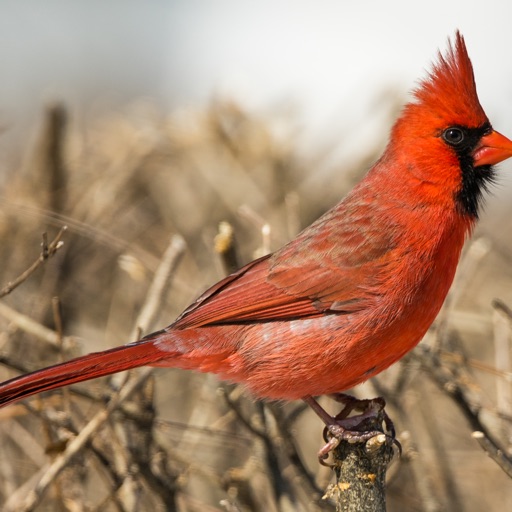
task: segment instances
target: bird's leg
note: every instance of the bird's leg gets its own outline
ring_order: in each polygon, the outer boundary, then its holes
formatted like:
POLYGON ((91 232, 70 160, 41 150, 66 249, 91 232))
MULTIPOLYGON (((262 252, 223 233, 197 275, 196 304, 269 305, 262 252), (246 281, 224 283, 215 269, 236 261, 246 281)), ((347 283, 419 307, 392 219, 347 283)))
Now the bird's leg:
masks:
POLYGON ((384 424, 387 434, 400 449, 400 445, 395 438, 395 430, 391 420, 385 411, 385 401, 382 397, 366 400, 359 400, 349 395, 340 393, 328 396, 338 402, 344 404, 343 409, 334 417, 327 413, 313 397, 309 396, 303 399, 315 412, 322 420, 326 426, 323 433, 326 444, 318 453, 319 461, 323 464, 329 453, 342 441, 353 443, 364 442, 377 435, 383 434, 383 432, 375 429, 375 424, 380 425, 384 424), (353 412, 360 412, 360 414, 349 416, 353 412))

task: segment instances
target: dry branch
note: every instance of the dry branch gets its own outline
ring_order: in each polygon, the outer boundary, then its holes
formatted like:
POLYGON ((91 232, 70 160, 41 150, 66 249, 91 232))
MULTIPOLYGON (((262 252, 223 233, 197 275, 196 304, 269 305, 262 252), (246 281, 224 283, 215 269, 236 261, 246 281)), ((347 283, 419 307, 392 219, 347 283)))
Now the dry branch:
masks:
POLYGON ((44 342, 57 348, 63 347, 66 349, 76 346, 76 339, 71 336, 61 336, 59 333, 44 326, 30 317, 16 311, 2 302, 0 302, 0 315, 2 316, 25 332, 34 336, 44 342))
POLYGON ((47 238, 47 234, 43 233, 42 251, 34 263, 14 280, 7 283, 0 291, 0 298, 5 296, 12 292, 16 288, 28 279, 46 260, 55 255, 58 250, 65 244, 61 239, 64 233, 67 229, 67 226, 63 226, 52 241, 48 245, 47 238))
MULTIPOLYGON (((388 466, 393 457, 393 448, 387 436, 383 434, 374 437, 364 443, 350 443, 343 440, 333 451, 333 467, 336 477, 336 483, 331 485, 325 496, 336 501, 337 511, 344 512, 386 512, 386 475, 388 466)), ((378 422, 372 426, 376 429, 382 429, 378 422)))

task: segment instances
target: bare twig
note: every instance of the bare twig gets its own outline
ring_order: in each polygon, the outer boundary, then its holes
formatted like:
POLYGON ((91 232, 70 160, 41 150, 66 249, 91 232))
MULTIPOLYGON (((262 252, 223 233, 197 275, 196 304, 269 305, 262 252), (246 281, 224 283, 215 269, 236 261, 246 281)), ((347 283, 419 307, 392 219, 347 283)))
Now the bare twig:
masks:
POLYGON ((152 368, 145 368, 140 371, 138 376, 128 381, 110 401, 105 408, 96 414, 87 424, 78 435, 67 445, 66 450, 51 463, 41 470, 42 475, 34 489, 27 493, 22 501, 9 499, 5 505, 5 512, 27 512, 33 510, 51 484, 59 474, 70 462, 74 456, 78 453, 105 422, 114 411, 121 405, 151 376, 152 368))
POLYGON ((442 347, 441 343, 445 340, 448 326, 448 320, 453 313, 455 306, 466 287, 470 277, 473 275, 476 268, 487 255, 490 249, 490 245, 488 241, 482 237, 471 242, 459 266, 454 283, 449 292, 442 309, 436 320, 436 335, 433 341, 433 347, 439 351, 442 347))
MULTIPOLYGON (((510 343, 510 320, 507 314, 502 310, 495 308, 493 315, 493 322, 494 360, 496 369, 501 372, 510 374, 511 370, 510 343)), ((496 381, 496 406, 498 411, 506 414, 509 411, 512 404, 512 390, 510 381, 499 378, 496 381)), ((502 433, 505 438, 510 438, 511 430, 511 425, 502 421, 502 433)))
MULTIPOLYGON (((160 307, 163 295, 185 250, 185 242, 181 235, 173 235, 154 276, 143 306, 134 324, 130 338, 139 338, 141 333, 145 332, 150 326, 160 307)), ((147 460, 138 461, 136 456, 125 448, 131 444, 127 440, 131 439, 131 431, 128 424, 124 421, 115 421, 114 430, 123 442, 115 452, 126 476, 120 490, 120 499, 127 511, 134 511, 139 509, 140 491, 140 483, 132 472, 128 472, 126 468, 147 466, 147 460)), ((125 386, 130 382, 131 371, 125 374, 112 376, 112 380, 118 387, 120 381, 126 377, 125 386)), ((149 457, 149 447, 152 443, 151 427, 146 436, 146 444, 145 457, 149 457)), ((148 468, 144 473, 146 479, 156 486, 157 478, 150 478, 154 474, 148 468)), ((169 502, 169 508, 174 501, 174 495, 169 482, 168 492, 165 499, 169 502)), ((134 406, 139 413, 143 407, 142 401, 134 400, 134 406)), ((145 424, 141 429, 148 428, 145 424)), ((152 398, 148 401, 152 402, 152 398)))
POLYGON ((169 244, 155 273, 152 283, 149 289, 143 306, 135 322, 130 339, 136 338, 138 328, 143 332, 147 332, 157 313, 161 304, 162 297, 172 278, 186 247, 184 239, 179 234, 173 235, 169 244))
POLYGON ((512 458, 505 455, 505 451, 480 419, 481 406, 472 402, 467 398, 464 390, 458 382, 443 368, 438 359, 426 346, 420 346, 422 356, 421 357, 422 364, 438 387, 445 392, 448 396, 452 398, 464 415, 472 430, 479 433, 476 438, 490 456, 496 460, 502 469, 509 475, 509 468, 512 467, 512 458))
POLYGON ((480 445, 483 449, 503 470, 511 479, 512 477, 512 459, 506 456, 500 448, 481 431, 473 431, 472 436, 480 445))
MULTIPOLYGON (((24 500, 20 503, 16 500, 10 500, 6 503, 5 510, 32 511, 53 481, 105 422, 113 412, 125 402, 136 390, 140 388, 152 374, 152 368, 144 368, 135 376, 127 381, 110 401, 105 409, 99 412, 90 420, 77 437, 68 444, 65 451, 51 464, 47 466, 42 477, 33 490, 26 495, 24 500)), ((184 243, 181 237, 174 236, 155 275, 154 279, 147 296, 147 301, 136 322, 147 326, 153 317, 158 306, 160 298, 176 265, 179 256, 184 251, 184 243)))
POLYGON ((69 336, 62 336, 58 333, 46 327, 29 317, 16 311, 2 302, 0 302, 0 315, 12 322, 19 328, 26 332, 35 336, 42 341, 47 343, 57 348, 62 347, 66 349, 70 348, 76 345, 76 338, 69 336))
POLYGON ((36 261, 20 275, 12 281, 11 281, 0 290, 0 298, 6 296, 30 277, 46 260, 54 255, 64 244, 64 243, 61 239, 68 226, 63 226, 52 241, 48 245, 47 238, 47 234, 43 233, 42 251, 36 261))
POLYGON ((498 369, 494 365, 486 363, 477 359, 466 357, 465 354, 451 351, 441 350, 439 355, 443 362, 443 363, 447 363, 461 365, 465 365, 470 368, 484 372, 504 379, 508 382, 512 382, 512 372, 498 369))
POLYGON ((153 271, 158 266, 159 260, 143 247, 130 245, 127 241, 97 226, 91 226, 89 223, 78 220, 68 215, 65 215, 32 205, 13 202, 0 194, 0 204, 19 215, 31 219, 35 219, 43 221, 48 224, 59 227, 65 224, 72 232, 94 241, 105 247, 112 248, 120 252, 130 250, 146 268, 153 271))
POLYGON ((215 237, 214 242, 214 246, 215 252, 219 254, 222 262, 225 273, 229 274, 237 270, 240 266, 233 225, 225 221, 219 224, 218 233, 215 237))
POLYGON ((59 297, 52 297, 52 307, 54 323, 57 336, 60 347, 62 348, 63 334, 63 326, 61 310, 61 305, 59 297))
POLYGON ((254 424, 251 420, 247 418, 245 414, 243 413, 239 404, 236 400, 232 400, 227 389, 222 386, 219 390, 219 394, 221 394, 224 399, 229 407, 233 410, 238 420, 254 435, 262 440, 266 440, 266 434, 264 430, 254 424))
MULTIPOLYGON (((306 486, 309 494, 314 501, 319 500, 323 494, 321 488, 317 485, 313 476, 307 468, 299 452, 290 428, 290 423, 289 418, 285 418, 280 407, 271 404, 267 407, 271 412, 278 428, 280 440, 285 453, 298 474, 298 484, 302 487, 306 486)), ((321 507, 325 502, 320 504, 321 507)))
POLYGON ((508 318, 509 322, 512 322, 512 310, 506 303, 499 299, 493 299, 492 304, 493 308, 501 312, 508 318))

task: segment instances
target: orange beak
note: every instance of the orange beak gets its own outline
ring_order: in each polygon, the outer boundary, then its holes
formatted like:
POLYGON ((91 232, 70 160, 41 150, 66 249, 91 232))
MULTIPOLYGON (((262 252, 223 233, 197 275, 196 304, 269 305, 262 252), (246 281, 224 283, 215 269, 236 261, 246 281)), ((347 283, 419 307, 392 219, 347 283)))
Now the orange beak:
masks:
POLYGON ((512 157, 512 141, 496 131, 492 131, 491 133, 483 136, 473 154, 474 163, 475 167, 485 165, 494 165, 508 158, 512 157))

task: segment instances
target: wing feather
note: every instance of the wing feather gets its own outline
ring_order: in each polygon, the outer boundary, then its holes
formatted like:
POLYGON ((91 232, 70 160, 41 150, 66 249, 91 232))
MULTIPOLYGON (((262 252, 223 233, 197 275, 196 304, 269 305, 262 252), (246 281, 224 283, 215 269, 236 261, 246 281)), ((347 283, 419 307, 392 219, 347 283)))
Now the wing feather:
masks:
POLYGON ((347 205, 342 202, 301 233, 297 238, 275 253, 255 260, 210 288, 177 319, 172 328, 181 329, 212 325, 308 318, 322 315, 327 311, 339 313, 350 313, 367 307, 374 301, 380 272, 393 257, 394 242, 389 235, 393 230, 376 229, 372 224, 372 205, 365 202, 347 205))

